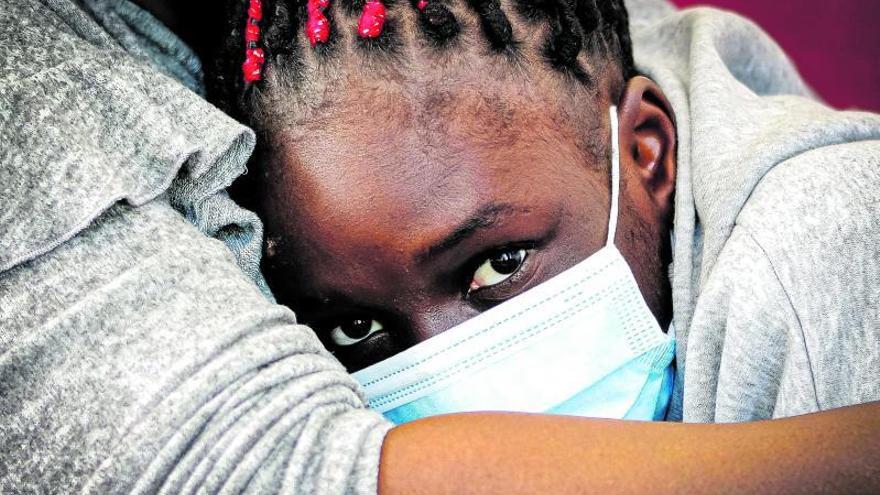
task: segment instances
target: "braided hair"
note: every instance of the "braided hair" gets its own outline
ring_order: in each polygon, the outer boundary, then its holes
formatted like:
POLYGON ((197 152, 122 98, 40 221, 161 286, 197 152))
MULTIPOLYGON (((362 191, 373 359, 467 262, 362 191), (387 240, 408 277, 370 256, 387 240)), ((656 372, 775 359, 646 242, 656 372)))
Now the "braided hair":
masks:
POLYGON ((619 69, 619 83, 635 75, 627 13, 623 0, 504 0, 463 0, 222 0, 227 27, 214 59, 206 64, 206 83, 209 99, 230 114, 260 131, 272 93, 284 89, 284 100, 308 97, 300 89, 308 84, 308 76, 315 73, 313 65, 328 64, 339 56, 341 32, 357 25, 354 51, 387 58, 389 63, 400 57, 402 44, 419 36, 434 50, 454 50, 462 37, 462 15, 476 15, 490 52, 517 62, 523 48, 515 33, 538 28, 546 33, 541 56, 546 63, 589 87, 595 87, 599 81, 580 55, 601 57, 619 69), (400 9, 413 9, 417 17, 398 15, 400 9), (360 12, 360 22, 354 21, 360 12))

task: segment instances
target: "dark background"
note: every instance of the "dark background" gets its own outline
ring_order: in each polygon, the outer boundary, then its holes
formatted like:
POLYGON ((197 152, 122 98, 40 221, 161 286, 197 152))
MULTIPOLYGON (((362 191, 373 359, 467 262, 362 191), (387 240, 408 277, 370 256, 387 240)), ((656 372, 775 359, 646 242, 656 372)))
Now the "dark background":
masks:
POLYGON ((680 7, 708 4, 737 12, 755 21, 776 40, 795 62, 804 78, 825 101, 838 108, 857 108, 880 112, 880 0, 699 0, 672 0, 680 7))

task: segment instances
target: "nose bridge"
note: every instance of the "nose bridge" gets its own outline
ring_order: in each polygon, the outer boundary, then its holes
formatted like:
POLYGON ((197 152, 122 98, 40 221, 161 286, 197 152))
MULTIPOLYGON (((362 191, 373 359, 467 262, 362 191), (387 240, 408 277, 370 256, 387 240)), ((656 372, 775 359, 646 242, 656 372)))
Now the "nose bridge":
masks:
POLYGON ((476 315, 479 312, 461 300, 437 301, 421 300, 414 303, 412 307, 407 309, 406 325, 407 345, 411 346, 444 332, 460 324, 476 315))

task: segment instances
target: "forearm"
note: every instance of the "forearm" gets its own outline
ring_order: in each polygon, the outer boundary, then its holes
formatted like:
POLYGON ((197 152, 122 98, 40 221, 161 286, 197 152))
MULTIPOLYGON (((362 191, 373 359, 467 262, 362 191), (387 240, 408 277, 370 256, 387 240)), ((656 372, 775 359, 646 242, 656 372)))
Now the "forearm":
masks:
POLYGON ((781 420, 736 424, 647 423, 517 414, 476 414, 444 416, 418 421, 395 428, 386 438, 382 454, 379 483, 381 494, 538 493, 730 493, 880 493, 880 402, 781 420))

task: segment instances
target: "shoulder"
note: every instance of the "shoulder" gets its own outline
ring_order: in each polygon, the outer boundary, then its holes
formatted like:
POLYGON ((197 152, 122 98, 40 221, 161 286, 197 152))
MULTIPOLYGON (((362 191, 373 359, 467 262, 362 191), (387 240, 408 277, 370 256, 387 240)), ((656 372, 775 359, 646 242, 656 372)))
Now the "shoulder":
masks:
POLYGON ((733 339, 741 344, 732 348, 750 349, 744 360, 763 355, 763 363, 776 363, 779 389, 774 404, 775 412, 794 407, 790 412, 799 413, 796 403, 807 404, 809 395, 815 395, 815 408, 825 409, 880 399, 880 383, 875 379, 880 371, 880 141, 862 141, 814 149, 785 160, 766 174, 749 198, 705 288, 713 301, 722 302, 725 335, 725 349, 733 339), (797 380, 786 386, 786 375, 797 380))
MULTIPOLYGON (((880 272, 880 170, 880 141, 862 141, 814 149, 785 160, 768 172, 754 190, 736 220, 736 228, 747 231, 764 252, 784 287, 791 293, 793 301, 809 301, 815 306, 817 295, 810 289, 823 287, 823 292, 852 298, 872 291, 876 295, 880 272), (852 293, 856 287, 862 292, 852 293)), ((829 309, 842 306, 840 299, 829 302, 829 309)))
MULTIPOLYGON (((0 486, 31 486, 55 492, 130 492, 142 486, 166 486, 172 479, 171 493, 210 477, 221 484, 237 479, 228 464, 204 466, 209 453, 223 446, 224 436, 253 440, 242 448, 225 448, 234 465, 251 465, 255 477, 273 477, 277 459, 289 459, 294 445, 299 453, 327 462, 355 466, 343 474, 350 482, 371 485, 386 424, 380 415, 362 410, 355 383, 308 328, 297 324, 291 310, 271 303, 239 268, 225 244, 204 235, 166 202, 157 200, 137 208, 124 205, 113 206, 83 231, 54 250, 0 274, 0 376, 4 376, 0 402, 0 445, 22 445, 25 449, 0 449, 0 464, 10 468, 0 474, 0 486), (285 415, 275 430, 264 428, 254 418, 278 419, 280 410, 285 415), (276 446, 272 452, 254 455, 251 444, 276 446), (181 457, 179 445, 195 446, 181 457), (170 459, 157 468, 153 459, 170 459), (293 440, 279 445, 279 435, 293 440), (332 446, 346 444, 345 453, 332 446)), ((311 486, 321 486, 302 465, 288 467, 311 486)))
POLYGON ((811 412, 817 409, 809 366, 800 366, 804 362, 801 328, 789 299, 764 251, 746 229, 735 228, 708 277, 703 281, 688 333, 684 358, 683 404, 684 420, 690 422, 727 422, 766 419, 782 415, 811 412), (798 390, 799 399, 795 405, 779 407, 779 397, 791 389, 798 390))

